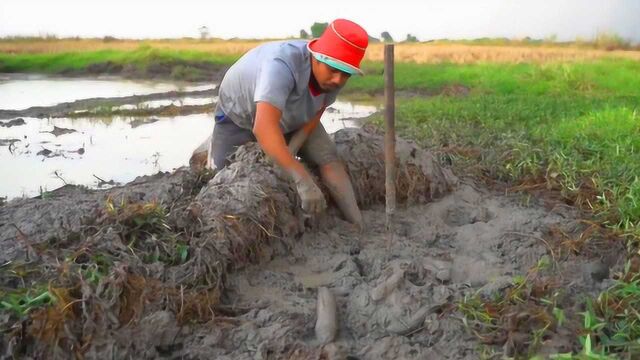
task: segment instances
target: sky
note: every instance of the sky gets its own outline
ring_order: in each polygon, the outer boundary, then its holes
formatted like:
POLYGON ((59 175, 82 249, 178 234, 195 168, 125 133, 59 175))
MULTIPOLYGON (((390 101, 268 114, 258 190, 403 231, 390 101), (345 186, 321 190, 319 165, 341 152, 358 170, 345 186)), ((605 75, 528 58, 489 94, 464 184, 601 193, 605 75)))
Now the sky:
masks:
POLYGON ((329 22, 336 18, 346 18, 361 24, 371 36, 380 37, 381 32, 387 31, 397 40, 403 40, 409 32, 422 41, 445 38, 454 39, 470 39, 484 37, 522 38, 526 36, 542 39, 554 36, 559 40, 591 39, 600 32, 611 32, 640 44, 640 0, 401 0, 389 1, 367 0, 324 0, 315 2, 295 0, 233 0, 229 1, 199 0, 0 0, 0 36, 35 36, 54 35, 60 37, 97 37, 112 36, 120 38, 165 38, 198 37, 200 26, 206 26, 213 37, 226 38, 277 38, 297 36, 301 29, 309 30, 313 22, 329 22))

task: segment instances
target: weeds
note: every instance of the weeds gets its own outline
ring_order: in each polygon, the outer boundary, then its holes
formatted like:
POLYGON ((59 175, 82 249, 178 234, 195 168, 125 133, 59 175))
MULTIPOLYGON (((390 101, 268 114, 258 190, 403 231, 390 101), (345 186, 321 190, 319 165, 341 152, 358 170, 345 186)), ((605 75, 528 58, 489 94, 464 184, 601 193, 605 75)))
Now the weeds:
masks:
POLYGON ((514 277, 512 286, 503 293, 493 294, 493 299, 486 299, 477 294, 466 297, 458 304, 458 310, 464 315, 463 322, 468 329, 484 344, 491 345, 505 345, 505 355, 510 356, 533 355, 540 347, 542 343, 556 328, 565 322, 565 315, 563 310, 559 308, 557 301, 559 294, 551 280, 540 273, 550 266, 548 259, 544 256, 536 266, 529 271, 525 277, 520 276, 514 277))
POLYGON ((34 288, 30 289, 19 289, 15 291, 7 293, 1 295, 0 300, 0 309, 11 312, 19 317, 22 317, 26 315, 31 311, 36 308, 47 305, 54 301, 54 299, 48 289, 44 288, 34 288))
POLYGON ((157 202, 139 203, 128 203, 123 199, 117 206, 111 198, 106 201, 104 222, 111 224, 117 228, 122 241, 130 250, 134 254, 143 254, 142 262, 149 263, 160 261, 169 264, 179 264, 184 262, 188 259, 189 248, 188 244, 179 238, 178 234, 173 232, 167 221, 167 214, 165 208, 157 202))
POLYGON ((594 303, 589 302, 584 315, 585 321, 584 328, 587 336, 590 336, 595 350, 602 350, 607 353, 640 354, 640 274, 631 270, 631 262, 627 262, 624 273, 618 275, 615 285, 600 294, 594 303))

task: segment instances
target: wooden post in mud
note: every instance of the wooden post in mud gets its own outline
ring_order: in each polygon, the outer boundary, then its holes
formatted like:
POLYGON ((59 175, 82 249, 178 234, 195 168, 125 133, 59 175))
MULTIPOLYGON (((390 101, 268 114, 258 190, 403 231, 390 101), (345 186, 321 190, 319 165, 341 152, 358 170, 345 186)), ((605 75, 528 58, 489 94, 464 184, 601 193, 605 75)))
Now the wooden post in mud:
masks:
POLYGON ((384 72, 385 94, 385 136, 384 141, 385 145, 385 167, 386 175, 385 181, 386 199, 386 214, 387 228, 391 229, 396 206, 396 191, 395 180, 396 176, 395 161, 395 97, 394 74, 394 44, 385 44, 384 49, 384 72))

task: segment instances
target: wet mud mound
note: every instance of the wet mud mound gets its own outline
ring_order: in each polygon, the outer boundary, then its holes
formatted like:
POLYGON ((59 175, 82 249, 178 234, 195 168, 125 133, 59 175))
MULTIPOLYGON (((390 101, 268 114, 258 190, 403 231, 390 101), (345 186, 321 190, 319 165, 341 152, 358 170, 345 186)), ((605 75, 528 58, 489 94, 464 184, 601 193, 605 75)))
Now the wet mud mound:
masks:
MULTIPOLYGON (((384 203, 385 187, 384 141, 372 141, 371 136, 367 131, 360 129, 351 129, 347 131, 342 131, 332 134, 340 155, 345 160, 345 164, 351 176, 358 203, 362 206, 384 203)), ((440 167, 432 154, 420 148, 413 143, 402 139, 398 139, 396 145, 397 164, 396 177, 396 200, 401 203, 414 204, 427 202, 448 193, 457 182, 457 178, 448 169, 440 167)))
MULTIPOLYGON (((215 174, 185 170, 138 179, 132 183, 106 191, 92 191, 65 186, 48 198, 12 201, 0 208, 1 283, 0 341, 4 356, 51 358, 322 359, 478 359, 478 334, 490 336, 472 323, 464 323, 459 305, 464 299, 480 294, 485 297, 514 288, 513 277, 527 273, 551 252, 542 239, 553 227, 569 233, 580 225, 573 210, 564 207, 548 208, 495 193, 458 179, 437 164, 430 153, 408 142, 398 140, 398 215, 391 234, 385 227, 382 137, 357 128, 337 131, 335 141, 354 183, 367 225, 359 232, 333 209, 313 220, 302 214, 294 187, 253 143, 238 149, 234 164, 215 174)), ((567 297, 604 287, 605 280, 585 281, 587 260, 572 260, 552 269, 564 275, 557 283, 570 289, 567 297)), ((525 325, 503 332, 493 331, 489 345, 505 348, 504 353, 524 353, 528 345, 518 337, 525 325)), ((544 334, 554 349, 565 350, 575 345, 553 323, 544 334)), ((561 263, 558 252, 552 252, 554 261, 561 263)))
MULTIPOLYGON (((144 336, 150 340, 146 344, 135 339, 145 333, 176 328, 190 322, 202 323, 217 322, 221 314, 235 315, 240 309, 226 309, 220 300, 227 272, 247 264, 271 258, 276 251, 285 252, 305 230, 305 216, 300 211, 299 201, 293 187, 253 144, 238 150, 236 163, 215 175, 182 170, 172 174, 144 177, 124 186, 105 191, 92 191, 68 185, 42 198, 13 201, 0 208, 0 239, 2 248, 2 295, 6 302, 3 306, 2 339, 6 355, 103 357, 128 355, 139 357, 154 357, 180 350, 180 346, 155 343, 164 339, 174 344, 177 336, 144 336)), ((382 186, 368 181, 361 184, 373 189, 382 186)), ((369 135, 371 143, 381 143, 383 138, 369 135)))

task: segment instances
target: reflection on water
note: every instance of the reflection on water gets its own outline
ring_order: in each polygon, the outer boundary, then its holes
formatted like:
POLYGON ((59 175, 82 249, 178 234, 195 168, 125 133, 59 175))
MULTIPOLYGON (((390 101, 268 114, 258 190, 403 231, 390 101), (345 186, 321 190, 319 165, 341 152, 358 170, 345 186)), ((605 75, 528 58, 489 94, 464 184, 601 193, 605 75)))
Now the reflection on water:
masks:
MULTIPOLYGON (((0 197, 36 196, 41 191, 49 191, 68 183, 78 184, 94 187, 99 183, 99 179, 126 183, 141 175, 153 174, 159 171, 169 171, 188 164, 192 151, 212 133, 213 123, 209 113, 167 118, 144 117, 140 118, 118 117, 95 119, 46 119, 24 118, 26 125, 0 128, 0 197), (55 132, 64 134, 57 136, 51 132, 58 127, 55 132), (71 129, 76 131, 66 133, 65 129, 71 129)), ((377 109, 373 106, 356 105, 346 102, 336 102, 326 112, 321 121, 329 133, 344 127, 358 125, 356 118, 370 115, 377 109)))
POLYGON ((94 186, 98 183, 98 178, 124 183, 133 180, 136 176, 170 170, 187 164, 194 146, 212 131, 212 123, 209 115, 203 114, 167 118, 148 124, 132 127, 132 122, 138 119, 116 117, 105 121, 85 119, 54 119, 48 120, 25 118, 26 125, 2 130, 2 138, 19 139, 10 147, 0 147, 0 160, 3 170, 0 174, 0 196, 14 197, 23 195, 30 196, 37 195, 41 189, 51 190, 64 185, 64 182, 94 186), (72 133, 56 136, 50 133, 54 126, 77 130, 72 133))
POLYGON ((366 117, 372 114, 376 111, 376 107, 371 105, 359 105, 348 102, 337 101, 326 109, 322 117, 321 121, 327 132, 332 133, 340 129, 348 127, 359 127, 360 123, 357 119, 366 117))
POLYGON ((114 108, 114 110, 126 110, 147 109, 151 109, 163 107, 172 105, 177 106, 187 106, 204 105, 211 104, 217 102, 218 96, 212 97, 206 97, 200 98, 188 97, 177 99, 171 99, 157 100, 147 101, 136 104, 128 104, 119 106, 114 108))
POLYGON ((75 101, 79 99, 99 97, 119 97, 135 95, 142 95, 177 90, 193 91, 210 89, 214 84, 204 84, 193 86, 183 86, 173 83, 164 83, 155 81, 129 80, 109 77, 80 79, 74 78, 53 78, 40 75, 12 75, 3 74, 0 78, 0 109, 9 110, 19 110, 34 106, 51 106, 59 103, 75 101))

